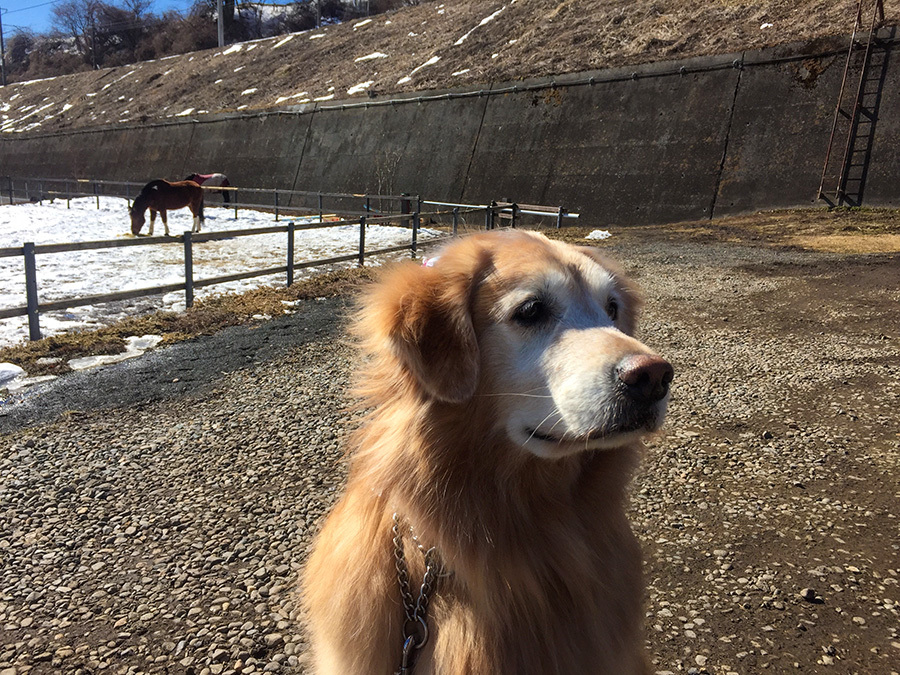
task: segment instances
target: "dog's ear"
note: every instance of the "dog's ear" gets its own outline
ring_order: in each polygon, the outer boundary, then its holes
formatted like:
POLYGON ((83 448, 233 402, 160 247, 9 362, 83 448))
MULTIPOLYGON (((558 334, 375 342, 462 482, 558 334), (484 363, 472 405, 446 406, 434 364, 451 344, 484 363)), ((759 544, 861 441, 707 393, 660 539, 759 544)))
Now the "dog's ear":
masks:
POLYGON ((470 399, 477 388, 480 374, 480 353, 471 315, 472 273, 458 273, 451 269, 440 269, 409 264, 399 266, 386 274, 364 298, 356 328, 366 347, 376 358, 383 357, 385 349, 429 397, 446 402, 457 403, 470 399))

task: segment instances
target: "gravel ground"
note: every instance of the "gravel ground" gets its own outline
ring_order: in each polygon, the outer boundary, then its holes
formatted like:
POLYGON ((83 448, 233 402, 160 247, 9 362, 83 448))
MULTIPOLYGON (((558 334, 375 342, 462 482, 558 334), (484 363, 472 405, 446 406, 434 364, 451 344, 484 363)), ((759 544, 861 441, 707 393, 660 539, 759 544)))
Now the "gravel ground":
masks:
MULTIPOLYGON (((607 247, 637 275, 648 299, 641 337, 673 361, 676 377, 667 430, 649 446, 643 470, 635 479, 632 517, 646 552, 648 649, 657 673, 739 673, 778 672, 888 674, 900 670, 900 488, 898 408, 900 401, 900 283, 896 256, 824 254, 738 243, 722 244, 624 234, 607 247)), ((0 412, 0 673, 186 673, 303 672, 304 640, 291 593, 313 532, 342 483, 341 439, 353 422, 345 395, 352 353, 342 336, 343 300, 308 303, 291 317, 161 350, 134 362, 71 376, 0 412)))

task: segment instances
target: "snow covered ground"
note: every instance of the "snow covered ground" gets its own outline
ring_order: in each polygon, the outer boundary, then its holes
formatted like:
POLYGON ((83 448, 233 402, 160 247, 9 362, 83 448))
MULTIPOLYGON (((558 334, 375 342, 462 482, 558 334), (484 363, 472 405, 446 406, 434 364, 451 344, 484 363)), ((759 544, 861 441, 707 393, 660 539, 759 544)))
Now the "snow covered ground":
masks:
MULTIPOLYGON (((184 282, 183 245, 175 239, 169 244, 36 255, 38 296, 43 303, 72 298, 184 282)), ((0 248, 22 246, 26 241, 41 244, 132 238, 126 200, 101 196, 99 210, 94 197, 74 199, 68 209, 65 200, 35 204, 0 205, 0 248)), ((286 234, 278 233, 193 244, 194 280, 286 265, 286 234)), ((74 308, 56 312, 41 313, 40 322, 44 337, 73 329, 97 327, 129 315, 161 309, 179 311, 185 308, 184 292, 175 292, 164 295, 74 308)), ((357 225, 341 225, 295 232, 295 263, 357 252, 360 231, 357 225)), ((233 210, 206 206, 204 233, 276 225, 273 214, 241 210, 236 221, 233 210)), ((0 258, 0 309, 25 306, 26 302, 23 256, 0 258)), ((398 227, 369 224, 366 234, 366 250, 371 250, 409 243, 410 230, 398 227)), ((241 292, 264 285, 284 285, 285 275, 273 275, 195 289, 195 299, 227 292, 241 292)), ((8 346, 28 339, 27 318, 0 319, 0 346, 8 346)), ((177 235, 191 228, 191 213, 184 209, 168 213, 170 234, 177 235)), ((432 230, 420 230, 419 237, 423 240, 443 234, 432 230)), ((157 218, 154 235, 163 235, 163 227, 157 218)))

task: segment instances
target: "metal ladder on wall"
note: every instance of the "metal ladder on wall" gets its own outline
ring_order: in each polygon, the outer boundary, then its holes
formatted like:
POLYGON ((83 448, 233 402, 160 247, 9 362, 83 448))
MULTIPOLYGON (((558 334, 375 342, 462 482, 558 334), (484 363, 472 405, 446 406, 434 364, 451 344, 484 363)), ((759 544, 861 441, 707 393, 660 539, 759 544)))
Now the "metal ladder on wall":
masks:
POLYGON ((825 201, 831 206, 860 206, 865 184, 886 70, 888 54, 887 48, 878 42, 876 31, 878 24, 884 20, 883 0, 875 0, 868 35, 863 46, 863 39, 856 39, 863 25, 863 0, 857 0, 857 11, 826 154, 817 198, 825 201), (853 54, 863 47, 865 51, 856 88, 851 85, 849 76, 853 54), (835 146, 840 141, 844 142, 843 153, 839 162, 835 146))

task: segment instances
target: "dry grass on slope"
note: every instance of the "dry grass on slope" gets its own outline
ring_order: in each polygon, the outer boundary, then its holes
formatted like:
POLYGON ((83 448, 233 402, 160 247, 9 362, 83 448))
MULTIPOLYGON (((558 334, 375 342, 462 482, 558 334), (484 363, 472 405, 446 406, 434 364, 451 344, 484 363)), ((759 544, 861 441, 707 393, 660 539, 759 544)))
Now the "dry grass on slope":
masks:
MULTIPOLYGON (((28 129, 34 133, 115 123, 144 123, 192 109, 194 114, 280 108, 302 101, 331 96, 336 100, 380 98, 393 93, 472 86, 671 59, 732 52, 797 41, 810 42, 851 32, 857 0, 770 0, 761 2, 662 0, 517 0, 508 1, 458 0, 451 3, 436 0, 373 18, 371 22, 355 22, 300 34, 285 42, 283 37, 248 43, 239 51, 209 50, 163 60, 0 88, 0 122, 30 113, 25 123, 5 126, 6 131, 28 129), (346 92, 360 83, 371 83, 354 95, 346 92)), ((900 0, 885 1, 887 24, 900 20, 900 0)))

